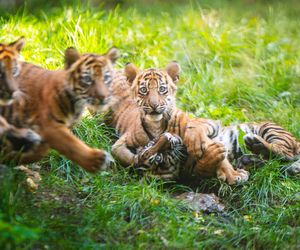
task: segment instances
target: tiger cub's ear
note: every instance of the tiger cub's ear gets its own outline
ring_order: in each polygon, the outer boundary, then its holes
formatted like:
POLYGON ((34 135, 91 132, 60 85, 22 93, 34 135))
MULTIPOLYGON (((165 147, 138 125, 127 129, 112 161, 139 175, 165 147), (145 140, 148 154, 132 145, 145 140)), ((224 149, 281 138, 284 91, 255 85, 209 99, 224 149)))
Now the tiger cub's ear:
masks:
POLYGON ((70 47, 65 50, 64 61, 65 69, 69 69, 73 63, 74 63, 80 58, 80 54, 79 53, 75 48, 71 47, 70 47))
POLYGON ((166 70, 169 76, 170 76, 174 83, 178 82, 179 78, 179 75, 181 70, 180 65, 175 61, 170 62, 167 66, 166 69, 166 70))
POLYGON ((106 55, 110 61, 114 64, 119 57, 120 57, 118 49, 114 47, 112 47, 106 54, 106 55))
POLYGON ((130 63, 128 63, 125 67, 125 74, 128 80, 128 81, 130 84, 131 85, 136 77, 138 73, 138 69, 134 64, 130 63))
POLYGON ((25 43, 25 40, 23 36, 21 37, 17 40, 9 44, 8 46, 13 48, 17 50, 19 52, 20 52, 25 43))

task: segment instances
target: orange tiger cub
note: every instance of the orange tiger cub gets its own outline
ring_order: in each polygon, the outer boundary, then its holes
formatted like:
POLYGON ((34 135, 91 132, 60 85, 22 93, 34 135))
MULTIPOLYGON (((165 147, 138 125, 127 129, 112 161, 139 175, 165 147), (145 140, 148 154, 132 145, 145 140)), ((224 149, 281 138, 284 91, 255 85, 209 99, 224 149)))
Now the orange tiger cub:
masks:
POLYGON ((42 139, 41 145, 31 154, 24 156, 20 159, 20 163, 29 163, 37 161, 47 154, 50 148, 54 149, 90 172, 95 172, 106 167, 109 160, 108 154, 102 150, 91 148, 75 136, 70 130, 73 124, 78 121, 85 107, 92 105, 102 105, 105 98, 109 95, 108 86, 114 73, 113 65, 118 56, 118 51, 114 48, 110 49, 106 54, 100 55, 88 53, 80 55, 74 48, 68 48, 65 53, 65 70, 60 70, 52 71, 24 62, 18 79, 21 89, 25 94, 25 98, 12 104, 0 108, 0 114, 4 116, 9 122, 19 127, 31 127, 41 135, 42 139))
MULTIPOLYGON (((19 60, 19 54, 24 44, 24 38, 22 37, 17 40, 7 45, 5 44, 0 44, 0 105, 5 105, 6 103, 13 102, 13 100, 22 96, 22 94, 19 89, 19 85, 16 79, 19 76, 21 64, 19 60)), ((23 129, 14 127, 8 123, 4 118, 0 116, 0 141, 1 163, 5 163, 5 161, 9 154, 16 153, 21 153, 27 152, 31 150, 37 146, 41 141, 41 137, 36 133, 30 129, 25 128, 23 129)))

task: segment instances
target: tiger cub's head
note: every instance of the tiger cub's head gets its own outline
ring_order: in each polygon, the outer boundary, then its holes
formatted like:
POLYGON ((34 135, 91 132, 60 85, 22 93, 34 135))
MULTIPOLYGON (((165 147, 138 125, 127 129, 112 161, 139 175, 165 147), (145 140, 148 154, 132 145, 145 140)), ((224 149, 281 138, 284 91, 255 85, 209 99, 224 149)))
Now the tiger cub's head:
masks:
POLYGON ((65 68, 68 73, 68 84, 70 84, 77 97, 85 100, 88 104, 93 105, 102 105, 105 99, 109 94, 109 86, 112 80, 114 72, 113 66, 119 56, 119 52, 116 48, 112 48, 106 53, 101 55, 89 53, 81 54, 74 48, 68 48, 65 52, 65 68))
POLYGON ((22 48, 25 43, 23 36, 17 40, 7 45, 5 44, 0 44, 0 103, 4 104, 10 101, 20 93, 17 78, 20 72, 21 66, 19 60, 19 54, 22 48))
POLYGON ((171 113, 175 105, 176 84, 179 80, 180 68, 179 64, 176 62, 170 62, 167 66, 165 70, 156 69, 150 68, 151 69, 140 70, 131 63, 126 65, 125 70, 125 74, 131 87, 131 91, 133 98, 137 103, 143 115, 147 117, 152 120, 161 120, 162 118, 169 119, 171 113))

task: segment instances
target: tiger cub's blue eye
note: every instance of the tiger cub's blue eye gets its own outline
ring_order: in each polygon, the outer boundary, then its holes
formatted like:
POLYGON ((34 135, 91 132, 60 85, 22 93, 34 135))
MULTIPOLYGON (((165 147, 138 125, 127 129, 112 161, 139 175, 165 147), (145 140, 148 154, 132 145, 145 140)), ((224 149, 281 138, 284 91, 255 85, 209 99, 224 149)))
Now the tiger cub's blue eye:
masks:
POLYGON ((168 89, 164 86, 160 86, 159 88, 159 92, 164 92, 168 89))
POLYGON ((81 78, 81 82, 88 85, 92 84, 92 80, 91 75, 87 74, 86 75, 82 75, 81 78))
POLYGON ((146 94, 147 92, 147 88, 145 87, 141 87, 139 90, 140 93, 142 94, 146 94))

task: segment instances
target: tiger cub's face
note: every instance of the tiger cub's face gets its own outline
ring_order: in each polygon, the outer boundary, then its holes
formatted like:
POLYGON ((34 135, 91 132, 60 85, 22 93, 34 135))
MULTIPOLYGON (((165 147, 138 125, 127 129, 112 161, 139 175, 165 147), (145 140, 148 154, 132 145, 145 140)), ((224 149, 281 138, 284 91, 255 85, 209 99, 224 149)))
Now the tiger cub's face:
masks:
POLYGON ((7 45, 5 44, 0 44, 0 104, 4 104, 10 101, 20 93, 18 89, 19 87, 18 83, 16 79, 19 75, 21 66, 19 60, 19 54, 25 42, 23 36, 17 40, 7 45))
POLYGON ((87 104, 94 105, 102 105, 105 99, 109 94, 109 86, 112 80, 114 72, 113 66, 118 57, 118 50, 115 48, 110 49, 106 54, 100 55, 88 53, 80 55, 75 48, 68 48, 65 52, 65 68, 68 72, 68 82, 71 86, 77 97, 85 100, 87 104))
POLYGON ((152 120, 156 120, 157 121, 163 118, 168 119, 172 110, 175 106, 176 83, 179 79, 180 68, 179 64, 175 62, 170 62, 167 66, 165 70, 153 69, 140 70, 136 68, 133 64, 128 64, 125 68, 125 73, 127 77, 129 84, 131 84, 131 90, 133 97, 136 101, 142 113, 147 117, 152 120))

